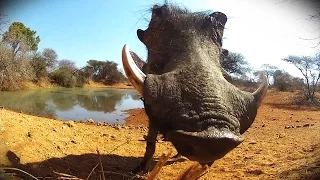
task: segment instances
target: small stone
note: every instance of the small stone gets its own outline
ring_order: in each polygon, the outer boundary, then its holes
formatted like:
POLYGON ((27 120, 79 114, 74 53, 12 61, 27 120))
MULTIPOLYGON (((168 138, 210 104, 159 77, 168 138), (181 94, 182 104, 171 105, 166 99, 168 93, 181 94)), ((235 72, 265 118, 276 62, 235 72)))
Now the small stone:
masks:
POLYGON ((118 137, 114 136, 116 135, 112 135, 110 136, 112 140, 114 140, 118 137))
POLYGON ((298 120, 294 121, 297 122, 301 122, 298 120))
POLYGON ((258 169, 256 170, 251 170, 247 171, 247 173, 256 175, 260 175, 264 173, 262 170, 258 169))
POLYGON ((76 144, 78 143, 74 140, 71 140, 72 143, 76 144))
POLYGON ((304 124, 303 127, 309 127, 311 125, 307 123, 308 124, 304 124))
POLYGON ((87 122, 90 123, 94 123, 94 120, 92 119, 88 119, 87 122))
POLYGON ((30 139, 32 136, 30 132, 28 130, 27 135, 30 139))
POLYGON ((314 126, 314 123, 313 123, 311 124, 310 125, 310 126, 314 126))
POLYGON ((297 125, 296 128, 300 128, 301 126, 302 125, 297 125))
POLYGON ((65 124, 69 127, 74 127, 74 121, 67 121, 62 124, 65 124))
POLYGON ((105 133, 103 133, 102 136, 107 138, 111 135, 105 133))
POLYGON ((252 141, 253 142, 249 142, 249 144, 258 144, 256 142, 252 141))
POLYGON ((114 126, 114 129, 119 130, 120 130, 120 127, 118 126, 114 126))
POLYGON ((285 129, 290 129, 292 127, 290 126, 285 126, 285 129))
POLYGON ((99 122, 98 121, 97 126, 103 126, 103 123, 99 122))
POLYGON ((262 124, 262 127, 265 127, 265 124, 262 124))

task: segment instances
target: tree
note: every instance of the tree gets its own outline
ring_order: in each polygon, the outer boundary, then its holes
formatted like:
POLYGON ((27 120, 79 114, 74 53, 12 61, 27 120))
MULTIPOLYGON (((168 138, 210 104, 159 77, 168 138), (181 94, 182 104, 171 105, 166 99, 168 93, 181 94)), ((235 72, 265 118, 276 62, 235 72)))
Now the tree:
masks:
POLYGON ((19 22, 14 22, 9 26, 9 30, 4 33, 2 41, 10 45, 12 49, 13 54, 15 55, 20 51, 35 51, 38 49, 38 45, 40 41, 40 40, 39 36, 36 36, 36 31, 34 31, 24 25, 23 23, 19 22))
POLYGON ((315 95, 315 94, 320 77, 320 52, 319 52, 314 56, 294 56, 292 55, 285 58, 283 60, 291 64, 292 64, 300 71, 304 78, 306 85, 306 89, 304 94, 305 96, 305 102, 309 102, 313 103, 313 104, 317 102, 315 95))
POLYGON ((6 15, 2 12, 4 12, 4 7, 1 6, 0 9, 0 35, 2 35, 4 33, 3 28, 7 23, 8 21, 6 19, 6 15))
POLYGON ((93 75, 93 79, 96 81, 101 81, 105 83, 106 84, 111 84, 125 81, 126 77, 125 79, 124 75, 118 70, 117 65, 118 67, 117 63, 110 61, 102 61, 94 60, 90 60, 86 63, 88 63, 88 68, 92 68, 93 75))
POLYGON ((34 80, 37 81, 42 78, 48 76, 48 73, 46 69, 46 63, 43 57, 40 52, 39 54, 38 51, 36 54, 35 52, 30 61, 30 63, 33 68, 35 75, 36 79, 34 80))
POLYGON ((106 63, 103 68, 104 80, 105 84, 110 85, 116 83, 123 82, 125 78, 123 74, 117 69, 117 63, 110 61, 106 61, 106 63))
POLYGON ((92 68, 93 73, 93 77, 97 82, 98 80, 103 78, 103 66, 104 66, 106 62, 104 61, 94 60, 90 60, 86 63, 88 64, 88 68, 92 68))
POLYGON ((278 69, 278 68, 269 64, 262 64, 260 68, 263 73, 264 71, 264 73, 266 76, 268 80, 269 84, 270 85, 271 85, 270 82, 270 78, 273 77, 274 72, 278 69))
POLYGON ((42 58, 43 56, 45 63, 46 61, 46 66, 47 70, 49 70, 53 69, 56 65, 58 61, 58 56, 57 54, 53 49, 49 48, 44 48, 42 52, 42 58))
POLYGON ((22 82, 31 80, 34 78, 33 69, 30 65, 29 58, 29 56, 17 56, 17 58, 12 58, 13 56, 13 52, 8 47, 3 44, 0 43, 0 90, 15 90, 23 88, 23 84, 22 82))
POLYGON ((273 77, 274 81, 274 86, 277 90, 282 91, 291 91, 293 90, 292 85, 293 80, 293 76, 292 76, 288 73, 284 71, 278 70, 276 70, 273 77))
MULTIPOLYGON (((239 53, 228 52, 224 52, 220 60, 221 65, 226 72, 230 74, 241 76, 246 74, 247 72, 251 71, 251 68, 250 68, 248 63, 245 59, 243 55, 239 53)), ((226 51, 225 49, 224 51, 226 51)))
POLYGON ((59 61, 58 64, 59 69, 64 68, 65 68, 71 71, 72 72, 76 70, 77 69, 74 61, 66 59, 63 59, 59 61))
POLYGON ((30 61, 31 64, 34 70, 35 75, 37 79, 36 80, 42 79, 48 77, 48 71, 51 71, 56 66, 57 62, 58 55, 57 54, 54 50, 49 48, 45 48, 40 54, 40 52, 34 53, 30 61))

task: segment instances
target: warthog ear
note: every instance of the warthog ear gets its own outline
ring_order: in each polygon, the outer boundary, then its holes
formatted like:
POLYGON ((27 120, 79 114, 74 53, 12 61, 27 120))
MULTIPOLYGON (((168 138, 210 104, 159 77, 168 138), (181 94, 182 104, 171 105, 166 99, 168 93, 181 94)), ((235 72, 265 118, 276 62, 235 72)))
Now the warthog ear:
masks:
POLYGON ((209 15, 211 23, 215 23, 213 25, 214 27, 217 31, 217 37, 218 35, 217 39, 218 43, 220 43, 221 46, 222 44, 222 39, 224 31, 225 25, 227 21, 227 16, 223 13, 219 12, 215 12, 209 15))
POLYGON ((154 5, 152 9, 152 18, 154 18, 161 17, 163 14, 163 10, 161 6, 155 5, 154 5))
POLYGON ((220 12, 215 12, 211 14, 208 16, 215 18, 215 19, 218 23, 218 25, 222 27, 223 29, 227 21, 227 17, 224 13, 220 12))

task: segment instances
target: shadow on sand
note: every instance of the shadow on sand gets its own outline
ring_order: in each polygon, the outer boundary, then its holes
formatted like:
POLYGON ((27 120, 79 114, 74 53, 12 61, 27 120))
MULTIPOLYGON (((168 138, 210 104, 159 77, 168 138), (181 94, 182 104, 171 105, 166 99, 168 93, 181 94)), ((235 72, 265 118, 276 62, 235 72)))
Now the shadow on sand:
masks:
MULTIPOLYGON (((99 154, 68 155, 62 158, 51 158, 41 162, 22 164, 20 162, 20 158, 12 151, 7 151, 7 157, 10 161, 13 167, 26 171, 39 179, 101 179, 101 169, 99 165, 99 154), (69 177, 66 175, 72 175, 69 177)), ((107 155, 100 155, 101 160, 106 179, 118 180, 137 179, 144 179, 130 172, 143 158, 131 157, 125 157, 112 154, 107 155)), ((295 179, 297 178, 303 180, 320 180, 320 159, 297 168, 293 168, 279 173, 278 176, 281 179, 295 179)), ((15 172, 19 178, 28 180, 32 178, 16 171, 15 172)), ((149 167, 153 168, 159 159, 154 159, 149 167)), ((169 161, 164 165, 169 165, 177 161, 169 161)), ((178 159, 179 162, 185 161, 185 159, 178 159)))
MULTIPOLYGON (((22 164, 20 163, 20 159, 13 151, 8 151, 6 156, 11 163, 13 167, 23 170, 31 174, 39 179, 56 179, 64 174, 71 175, 83 179, 87 179, 90 173, 90 179, 100 179, 99 176, 101 176, 101 168, 99 162, 99 154, 68 155, 62 158, 51 158, 41 162, 22 164)), ((100 155, 101 161, 105 174, 105 178, 114 180, 135 179, 142 179, 137 176, 131 172, 139 163, 142 159, 137 157, 127 157, 111 154, 104 154, 100 155)), ((159 160, 154 158, 149 168, 153 168, 159 160)), ((23 179, 32 179, 25 175, 19 173, 18 176, 23 179)), ((174 163, 174 161, 169 161, 165 164, 168 165, 174 163)), ((184 161, 184 159, 181 159, 177 161, 184 161)), ((17 173, 16 171, 13 172, 17 173)))

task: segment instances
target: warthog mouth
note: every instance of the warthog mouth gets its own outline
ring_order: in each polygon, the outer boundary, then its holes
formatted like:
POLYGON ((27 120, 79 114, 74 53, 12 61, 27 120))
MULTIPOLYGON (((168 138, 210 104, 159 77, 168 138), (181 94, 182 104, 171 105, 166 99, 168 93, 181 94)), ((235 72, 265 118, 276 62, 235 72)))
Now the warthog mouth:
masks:
POLYGON ((227 129, 219 129, 214 127, 210 127, 204 131, 198 132, 186 132, 181 130, 171 131, 167 134, 169 139, 176 148, 178 152, 187 157, 191 160, 197 161, 203 163, 208 163, 213 162, 218 159, 222 157, 226 154, 231 150, 240 144, 244 139, 240 136, 236 135, 231 131, 227 129))
POLYGON ((243 140, 240 134, 236 134, 235 126, 230 123, 229 124, 230 120, 220 119, 211 118, 197 122, 190 130, 190 127, 177 130, 172 130, 167 133, 167 137, 169 141, 171 141, 178 151, 178 152, 187 157, 191 160, 194 160, 203 163, 207 163, 212 162, 222 157, 231 150, 240 144, 243 140))

